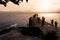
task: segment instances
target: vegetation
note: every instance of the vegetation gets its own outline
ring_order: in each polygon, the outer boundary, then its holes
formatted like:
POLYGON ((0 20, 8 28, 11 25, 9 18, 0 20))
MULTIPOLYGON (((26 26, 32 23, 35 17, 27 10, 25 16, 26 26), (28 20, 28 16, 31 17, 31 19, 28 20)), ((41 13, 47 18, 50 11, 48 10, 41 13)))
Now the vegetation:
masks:
POLYGON ((57 40, 57 38, 56 31, 52 30, 54 31, 49 31, 45 36, 44 34, 43 40, 57 40))

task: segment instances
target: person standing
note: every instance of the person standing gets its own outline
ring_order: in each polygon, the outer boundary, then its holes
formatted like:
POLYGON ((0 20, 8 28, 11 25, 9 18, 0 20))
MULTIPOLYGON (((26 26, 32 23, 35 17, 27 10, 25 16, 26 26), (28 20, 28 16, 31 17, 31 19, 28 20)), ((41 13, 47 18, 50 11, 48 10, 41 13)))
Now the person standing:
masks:
POLYGON ((54 20, 52 18, 51 22, 52 27, 53 26, 54 20))
POLYGON ((40 19, 38 16, 38 14, 34 14, 32 18, 31 16, 29 19, 29 27, 34 27, 39 23, 40 19))
POLYGON ((43 27, 45 22, 45 18, 43 16, 42 18, 42 27, 43 27))
POLYGON ((30 28, 33 24, 33 17, 30 17, 29 20, 29 26, 30 28))
POLYGON ((36 20, 35 21, 36 17, 36 14, 33 15, 33 16, 29 18, 29 27, 31 27, 35 25, 36 23, 35 24, 36 20))
POLYGON ((57 28, 57 24, 58 24, 56 20, 55 22, 55 30, 57 28))

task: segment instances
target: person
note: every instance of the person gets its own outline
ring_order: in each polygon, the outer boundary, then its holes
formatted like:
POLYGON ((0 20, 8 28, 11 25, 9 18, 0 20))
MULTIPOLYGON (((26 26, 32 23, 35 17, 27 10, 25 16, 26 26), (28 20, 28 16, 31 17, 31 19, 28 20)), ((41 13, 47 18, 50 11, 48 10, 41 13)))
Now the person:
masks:
POLYGON ((33 26, 33 20, 34 22, 35 15, 32 16, 34 17, 30 17, 29 20, 29 27, 33 26))
POLYGON ((30 17, 29 20, 29 27, 31 27, 32 23, 32 17, 30 17))
POLYGON ((0 4, 3 4, 6 8, 6 2, 5 2, 1 0, 0 0, 0 4))
POLYGON ((38 23, 42 22, 41 21, 41 20, 38 16, 37 19, 38 23))
POLYGON ((45 19, 46 18, 42 17, 42 28, 44 25, 45 19))
POLYGON ((55 28, 57 28, 57 22, 55 20, 55 28))
POLYGON ((53 27, 54 20, 51 20, 51 24, 53 27))
POLYGON ((38 14, 34 14, 32 18, 31 16, 29 19, 29 27, 37 25, 39 18, 38 19, 38 14))

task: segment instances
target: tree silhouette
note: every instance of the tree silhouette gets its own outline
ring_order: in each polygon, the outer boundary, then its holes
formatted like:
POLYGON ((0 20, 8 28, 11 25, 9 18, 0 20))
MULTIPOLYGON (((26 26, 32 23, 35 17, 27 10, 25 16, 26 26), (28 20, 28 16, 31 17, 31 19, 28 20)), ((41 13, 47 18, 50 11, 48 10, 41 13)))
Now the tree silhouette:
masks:
POLYGON ((19 0, 10 0, 11 2, 17 5, 19 5, 19 0))
MULTIPOLYGON (((8 2, 11 1, 13 3, 17 5, 19 5, 20 1, 23 2, 23 0, 3 0, 5 1, 1 0, 0 0, 0 4, 4 5, 6 7, 8 2)), ((25 1, 28 2, 28 0, 25 1)))
POLYGON ((1 0, 0 0, 0 4, 4 5, 6 8, 6 2, 5 2, 1 0))

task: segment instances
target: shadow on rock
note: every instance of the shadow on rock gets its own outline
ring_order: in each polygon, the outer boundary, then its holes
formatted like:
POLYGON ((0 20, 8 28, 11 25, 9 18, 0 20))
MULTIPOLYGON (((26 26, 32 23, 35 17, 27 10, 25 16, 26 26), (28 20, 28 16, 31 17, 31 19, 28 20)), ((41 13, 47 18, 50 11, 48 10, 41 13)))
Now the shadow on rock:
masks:
POLYGON ((43 40, 57 40, 57 38, 56 31, 49 31, 43 38, 43 40))
POLYGON ((43 32, 39 29, 41 28, 35 27, 19 27, 19 31, 24 35, 36 36, 44 35, 43 34, 43 32))
POLYGON ((5 29, 1 31, 0 30, 0 35, 6 34, 6 33, 10 32, 13 28, 14 27, 6 29, 5 29))

